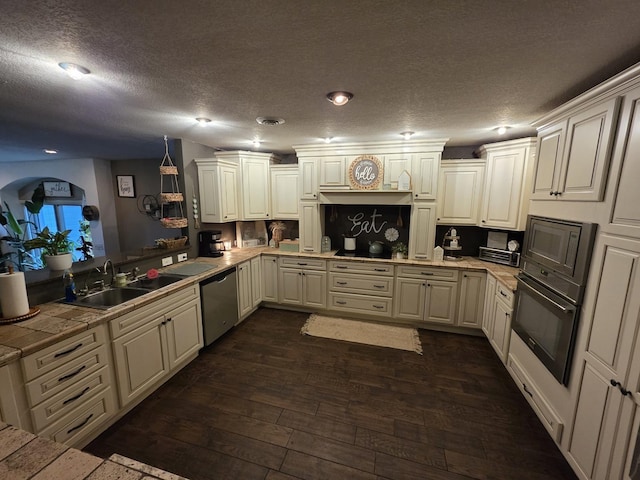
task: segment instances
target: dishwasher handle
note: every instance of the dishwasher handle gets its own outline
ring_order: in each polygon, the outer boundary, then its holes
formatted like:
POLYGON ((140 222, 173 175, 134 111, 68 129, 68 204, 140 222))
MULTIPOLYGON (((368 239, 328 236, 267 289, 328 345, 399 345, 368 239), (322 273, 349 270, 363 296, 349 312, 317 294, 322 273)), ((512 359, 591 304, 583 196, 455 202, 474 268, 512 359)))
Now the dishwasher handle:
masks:
POLYGON ((236 272, 236 267, 231 267, 233 268, 228 269, 202 281, 200 283, 201 286, 206 285, 212 283, 217 283, 219 284, 224 282, 230 274, 236 272))

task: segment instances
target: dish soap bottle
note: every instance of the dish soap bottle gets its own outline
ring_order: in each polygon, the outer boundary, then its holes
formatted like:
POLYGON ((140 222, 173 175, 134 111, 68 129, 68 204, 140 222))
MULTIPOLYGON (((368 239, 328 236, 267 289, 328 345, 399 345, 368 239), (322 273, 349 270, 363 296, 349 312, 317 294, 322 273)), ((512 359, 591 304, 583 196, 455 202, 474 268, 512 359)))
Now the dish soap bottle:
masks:
POLYGON ((63 282, 65 293, 65 301, 70 302, 75 301, 77 298, 75 283, 73 274, 70 269, 66 269, 63 275, 63 282))

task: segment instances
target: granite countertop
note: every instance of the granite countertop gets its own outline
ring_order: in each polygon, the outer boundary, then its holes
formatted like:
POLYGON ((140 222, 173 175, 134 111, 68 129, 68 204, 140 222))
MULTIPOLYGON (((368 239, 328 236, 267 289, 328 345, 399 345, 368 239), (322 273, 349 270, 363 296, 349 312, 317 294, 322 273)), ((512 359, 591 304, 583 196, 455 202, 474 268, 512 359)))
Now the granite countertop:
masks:
POLYGON ((465 257, 459 261, 442 261, 382 259, 351 257, 335 257, 336 250, 320 254, 283 251, 268 247, 237 249, 227 252, 221 257, 201 257, 160 270, 170 273, 173 268, 191 263, 211 264, 211 269, 203 273, 190 276, 172 284, 106 310, 101 310, 55 302, 38 305, 40 313, 34 317, 14 324, 0 325, 0 366, 4 365, 72 336, 142 307, 174 291, 199 282, 209 277, 261 254, 272 254, 280 256, 312 257, 350 262, 390 263, 396 265, 418 265, 460 269, 488 271, 509 289, 515 291, 517 283, 514 276, 519 272, 517 268, 487 262, 471 257, 465 257))
POLYGON ((51 479, 62 480, 111 480, 115 479, 130 480, 188 480, 182 477, 116 454, 107 459, 103 459, 35 435, 15 427, 0 422, 0 478, 15 479, 47 480, 51 479))

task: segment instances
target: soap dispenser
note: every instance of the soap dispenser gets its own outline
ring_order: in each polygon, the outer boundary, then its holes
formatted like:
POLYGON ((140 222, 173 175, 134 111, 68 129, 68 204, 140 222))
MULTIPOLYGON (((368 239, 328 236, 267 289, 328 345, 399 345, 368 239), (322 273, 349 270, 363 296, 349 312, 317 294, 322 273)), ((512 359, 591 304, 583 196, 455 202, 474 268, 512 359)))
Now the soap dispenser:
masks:
POLYGON ((73 274, 71 270, 68 269, 63 272, 63 282, 65 294, 65 301, 69 302, 73 302, 77 299, 76 288, 73 274))

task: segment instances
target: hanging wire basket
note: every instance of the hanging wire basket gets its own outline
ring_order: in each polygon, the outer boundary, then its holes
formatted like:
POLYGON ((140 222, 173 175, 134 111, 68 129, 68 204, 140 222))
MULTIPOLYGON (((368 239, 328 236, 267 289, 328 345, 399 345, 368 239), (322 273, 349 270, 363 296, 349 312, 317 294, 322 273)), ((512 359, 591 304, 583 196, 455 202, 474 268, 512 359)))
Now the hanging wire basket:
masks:
POLYGON ((166 228, 184 228, 188 226, 188 219, 184 216, 184 212, 182 203, 184 199, 183 194, 180 192, 178 182, 178 169, 174 164, 169 154, 167 136, 164 136, 165 148, 165 154, 159 168, 160 172, 160 192, 159 197, 161 205, 161 213, 160 224, 166 228), (169 210, 173 211, 174 215, 169 215, 169 210))

